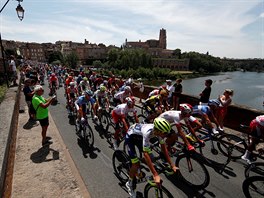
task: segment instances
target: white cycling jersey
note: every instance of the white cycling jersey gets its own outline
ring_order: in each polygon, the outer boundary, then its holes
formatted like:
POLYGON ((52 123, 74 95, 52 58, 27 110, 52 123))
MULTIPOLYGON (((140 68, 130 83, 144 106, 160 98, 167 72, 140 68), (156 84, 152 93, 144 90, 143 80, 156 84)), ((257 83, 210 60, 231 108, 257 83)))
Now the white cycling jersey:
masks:
POLYGON ((117 105, 114 109, 113 108, 114 113, 121 116, 122 115, 128 115, 128 113, 131 113, 129 112, 136 114, 137 112, 136 108, 129 108, 127 104, 125 103, 117 105))
MULTIPOLYGON (((147 150, 149 149, 151 144, 150 141, 151 138, 155 137, 154 133, 153 132, 154 124, 149 124, 135 123, 137 124, 133 124, 129 129, 128 128, 127 135, 130 135, 128 136, 135 134, 135 135, 139 135, 143 137, 143 150, 147 150)), ((162 138, 158 136, 155 136, 160 140, 158 141, 162 142, 162 138)))
POLYGON ((172 126, 172 124, 179 125, 180 125, 180 121, 183 120, 187 125, 189 122, 193 122, 196 121, 196 118, 192 116, 183 118, 181 115, 181 111, 169 110, 170 111, 165 111, 165 112, 159 115, 159 117, 166 119, 172 126))

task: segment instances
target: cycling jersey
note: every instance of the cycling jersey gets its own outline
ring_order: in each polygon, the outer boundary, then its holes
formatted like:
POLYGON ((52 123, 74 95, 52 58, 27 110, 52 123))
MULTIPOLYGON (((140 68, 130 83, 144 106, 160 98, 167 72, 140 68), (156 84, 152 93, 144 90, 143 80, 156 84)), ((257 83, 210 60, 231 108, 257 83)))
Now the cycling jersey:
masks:
POLYGON ((167 111, 159 115, 159 117, 161 117, 165 119, 171 124, 176 124, 174 125, 179 126, 181 125, 180 121, 183 120, 186 124, 191 123, 196 121, 196 118, 192 116, 183 118, 181 116, 181 111, 170 110, 168 111, 167 111))
MULTIPOLYGON (((137 135, 142 136, 143 139, 142 140, 143 151, 150 153, 151 152, 150 145, 151 147, 150 139, 154 137, 156 137, 159 139, 160 143, 164 143, 163 139, 161 137, 157 136, 155 136, 153 132, 154 124, 149 124, 135 123, 137 124, 133 124, 128 130, 128 131, 126 135, 126 142, 129 142, 129 138, 132 137, 134 136, 132 135, 137 135)), ((130 154, 133 155, 133 154, 134 153, 130 154)))
POLYGON ((83 89, 84 91, 88 89, 89 89, 90 85, 89 87, 89 82, 87 81, 82 80, 79 85, 80 86, 82 87, 82 91, 83 89))
POLYGON ((115 99, 119 100, 123 103, 125 99, 125 98, 130 96, 130 93, 127 93, 126 95, 125 91, 119 91, 121 92, 117 92, 114 96, 115 99))
POLYGON ((88 104, 89 102, 93 105, 95 103, 95 99, 91 97, 90 98, 89 100, 86 99, 84 95, 81 96, 77 98, 79 99, 76 100, 76 104, 78 104, 80 106, 88 104))
POLYGON ((75 98, 75 94, 77 94, 77 90, 74 86, 73 88, 69 87, 67 89, 67 94, 69 94, 71 98, 75 98))
POLYGON ((118 123, 118 122, 121 117, 125 117, 129 114, 128 113, 132 112, 130 113, 136 114, 137 112, 136 108, 129 108, 127 104, 125 103, 123 104, 117 105, 112 111, 112 117, 114 121, 114 123, 118 123))
POLYGON ((99 101, 100 105, 104 105, 101 103, 103 103, 102 99, 106 99, 107 97, 107 92, 103 92, 99 90, 97 90, 94 94, 94 98, 99 101))
POLYGON ((207 114, 205 115, 209 115, 211 114, 211 110, 209 106, 205 105, 195 105, 194 107, 193 105, 193 110, 192 114, 197 114, 203 116, 201 115, 207 114))
POLYGON ((251 132, 256 132, 256 134, 258 137, 263 136, 264 136, 264 115, 259 115, 261 116, 257 116, 254 120, 251 121, 250 126, 251 132))

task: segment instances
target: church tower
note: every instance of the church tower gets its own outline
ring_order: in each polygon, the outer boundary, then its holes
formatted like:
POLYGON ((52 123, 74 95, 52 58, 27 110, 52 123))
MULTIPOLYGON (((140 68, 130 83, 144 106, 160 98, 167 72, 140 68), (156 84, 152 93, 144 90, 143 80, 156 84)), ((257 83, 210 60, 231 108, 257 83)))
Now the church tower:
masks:
POLYGON ((159 40, 159 47, 163 49, 166 49, 167 45, 166 38, 166 30, 162 28, 160 31, 159 40))

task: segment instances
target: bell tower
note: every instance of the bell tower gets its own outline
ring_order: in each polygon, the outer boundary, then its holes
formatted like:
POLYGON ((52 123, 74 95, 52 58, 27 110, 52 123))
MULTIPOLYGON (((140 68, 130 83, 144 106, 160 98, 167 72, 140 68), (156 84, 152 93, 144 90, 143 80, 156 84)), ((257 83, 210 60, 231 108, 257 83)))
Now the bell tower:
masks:
POLYGON ((159 47, 163 49, 166 49, 167 45, 166 38, 166 30, 162 28, 160 31, 159 40, 159 47))

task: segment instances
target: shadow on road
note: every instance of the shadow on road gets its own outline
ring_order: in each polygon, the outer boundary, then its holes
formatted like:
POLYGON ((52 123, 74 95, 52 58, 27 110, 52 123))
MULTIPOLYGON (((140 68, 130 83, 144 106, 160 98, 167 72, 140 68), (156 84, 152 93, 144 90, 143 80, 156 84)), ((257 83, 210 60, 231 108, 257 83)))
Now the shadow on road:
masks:
POLYGON ((88 156, 87 154, 89 154, 89 156, 92 160, 93 159, 97 158, 98 155, 93 151, 101 152, 101 150, 96 147, 95 148, 92 144, 92 146, 88 146, 84 139, 81 137, 80 137, 76 140, 79 142, 77 142, 79 146, 82 150, 82 153, 85 158, 89 157, 88 156))

